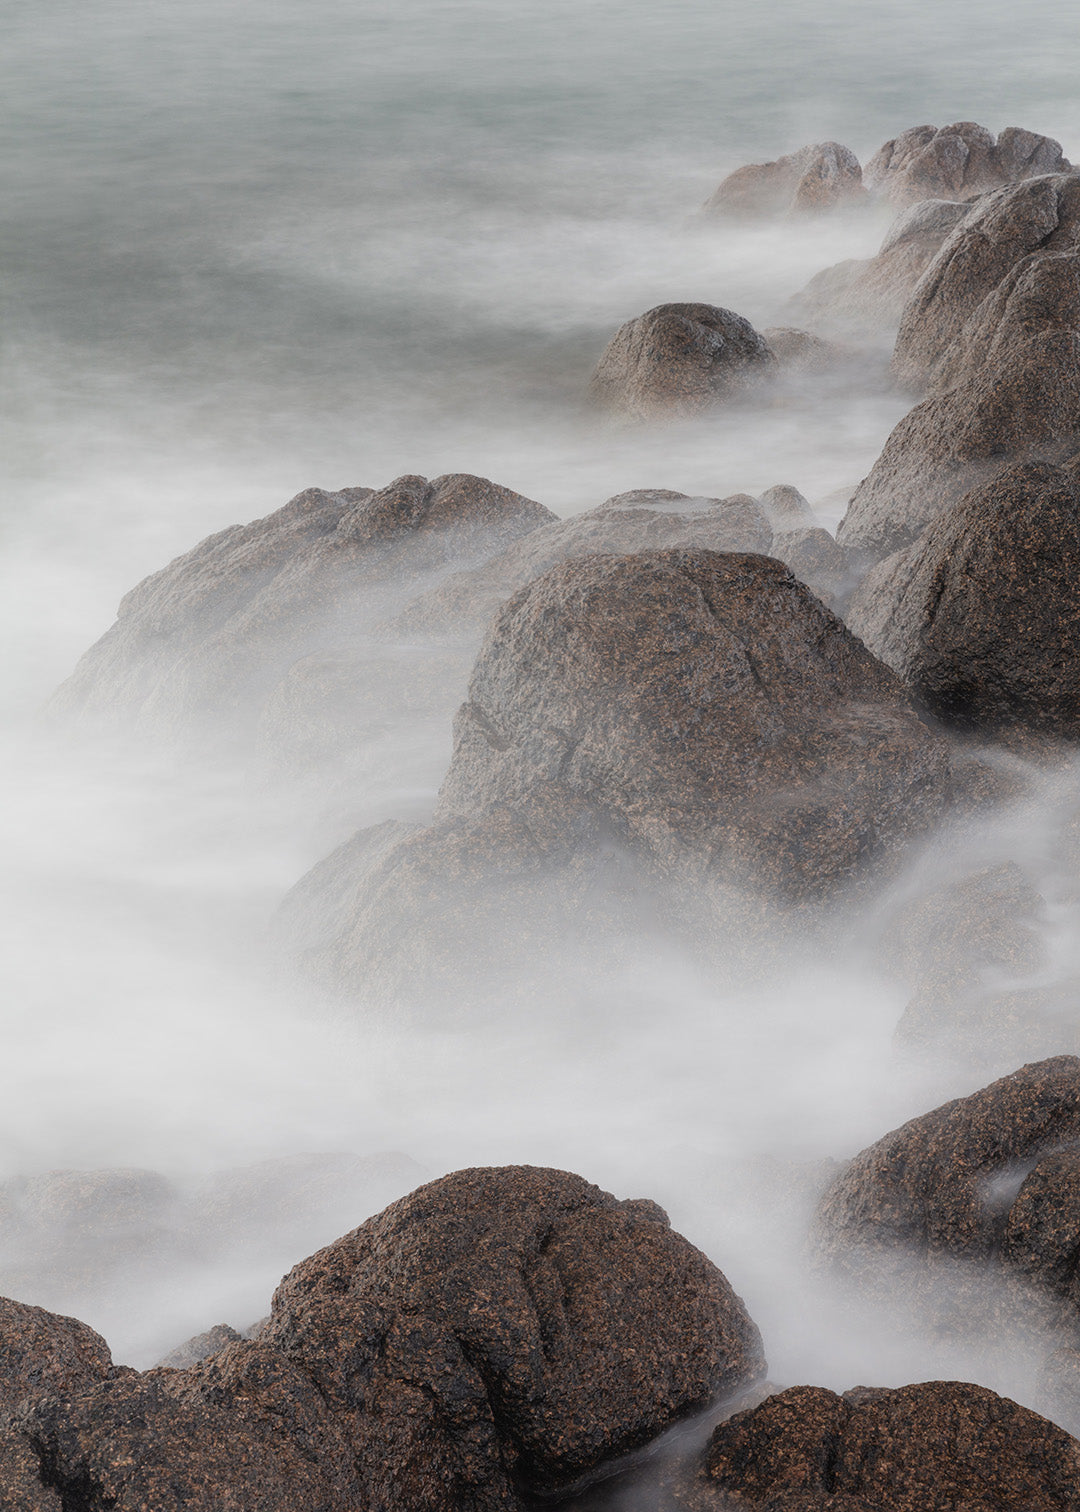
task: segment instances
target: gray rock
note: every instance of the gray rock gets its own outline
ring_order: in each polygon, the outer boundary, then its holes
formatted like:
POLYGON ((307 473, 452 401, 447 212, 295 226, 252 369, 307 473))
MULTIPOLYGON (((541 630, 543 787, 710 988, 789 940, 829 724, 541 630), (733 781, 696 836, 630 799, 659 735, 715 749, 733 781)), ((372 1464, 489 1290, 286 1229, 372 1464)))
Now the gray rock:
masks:
POLYGON ((723 181, 703 207, 702 214, 707 217, 758 217, 791 214, 817 213, 845 205, 860 204, 865 200, 861 166, 851 150, 836 141, 807 145, 797 152, 767 163, 747 165, 736 170, 723 181))

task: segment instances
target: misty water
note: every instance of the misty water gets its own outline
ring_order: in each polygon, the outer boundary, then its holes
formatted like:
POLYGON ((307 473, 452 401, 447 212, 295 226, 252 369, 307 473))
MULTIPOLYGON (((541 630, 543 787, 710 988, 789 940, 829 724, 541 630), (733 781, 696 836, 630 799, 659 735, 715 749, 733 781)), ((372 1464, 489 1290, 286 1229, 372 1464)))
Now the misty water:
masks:
MULTIPOLYGON (((4 1055, 0 1059, 0 1179, 110 1166, 154 1169, 191 1194, 218 1171, 307 1152, 402 1153, 379 1187, 378 1205, 419 1181, 465 1165, 519 1162, 567 1167, 622 1196, 653 1196, 727 1274, 763 1331, 772 1381, 837 1387, 956 1376, 1030 1400, 1029 1363, 1012 1343, 974 1355, 819 1294, 802 1257, 806 1218, 823 1172, 902 1121, 990 1080, 986 1067, 899 1057, 892 1036, 907 994, 874 965, 871 916, 853 921, 842 951, 778 954, 766 986, 723 990, 680 954, 645 951, 600 983, 567 969, 549 1006, 471 1027, 437 1011, 414 1028, 328 1004, 292 980, 270 949, 274 908, 308 867, 363 824, 429 814, 450 753, 450 727, 376 731, 347 774, 295 776, 128 743, 79 744, 40 722, 39 711, 136 582, 212 531, 271 512, 304 487, 382 486, 400 474, 479 473, 569 516, 627 488, 658 487, 714 497, 794 483, 833 527, 909 400, 887 389, 870 353, 871 382, 842 396, 812 391, 656 431, 603 429, 581 403, 591 369, 617 324, 662 301, 709 301, 767 327, 819 268, 876 250, 888 213, 707 229, 691 217, 728 170, 834 137, 862 159, 908 125, 965 119, 1049 133, 1080 158, 1077 30, 1063 4, 977 5, 607 3, 511 7, 485 0, 133 3, 10 0, 0 24, 3 83, 3 710, 4 1055)), ((106 1335, 118 1359, 142 1366, 211 1323, 251 1324, 286 1266, 369 1216, 344 1198, 302 1236, 212 1265, 184 1247, 118 1289, 90 1282, 61 1300, 106 1335)), ((1021 861, 1050 904, 1045 927, 1058 975, 1078 969, 1057 837, 1061 782, 1012 811, 919 853, 893 890, 900 897, 1000 859, 1021 861)), ((27 1281, 21 1300, 58 1305, 46 1281, 27 1281)))

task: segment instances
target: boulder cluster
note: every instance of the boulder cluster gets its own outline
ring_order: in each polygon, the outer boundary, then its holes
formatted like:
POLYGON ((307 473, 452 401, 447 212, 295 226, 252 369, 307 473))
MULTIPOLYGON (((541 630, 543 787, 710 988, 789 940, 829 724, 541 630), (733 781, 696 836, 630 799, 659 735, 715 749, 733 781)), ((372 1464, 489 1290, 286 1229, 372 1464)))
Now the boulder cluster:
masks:
MULTIPOLYGON (((1080 176, 1049 137, 964 123, 905 131, 862 166, 841 144, 826 143, 732 174, 705 207, 716 234, 740 219, 828 211, 898 213, 876 256, 825 270, 764 330, 718 304, 666 303, 621 325, 592 375, 591 400, 629 424, 713 425, 763 399, 778 406, 874 371, 866 348, 835 339, 895 336, 890 383, 913 400, 832 534, 794 486, 708 498, 642 487, 568 518, 482 476, 402 477, 382 488, 309 489, 267 518, 214 535, 136 587, 52 702, 56 720, 193 743, 300 772, 348 765, 371 732, 437 728, 452 747, 437 801, 415 824, 392 817, 347 837, 283 899, 273 934, 295 968, 368 1009, 436 1012, 478 996, 508 1015, 575 941, 585 970, 660 937, 688 942, 710 966, 783 928, 825 928, 857 908, 876 910, 876 965, 908 993, 896 1040, 905 1054, 960 1059, 990 1084, 888 1133, 836 1173, 813 1218, 812 1264, 850 1294, 972 1334, 1020 1317, 1042 1348, 1037 1412, 971 1382, 929 1381, 894 1388, 767 1385, 759 1331, 725 1277, 647 1201, 620 1201, 572 1174, 526 1167, 463 1171, 418 1189, 292 1269, 256 1329, 216 1325, 145 1373, 112 1364, 106 1344, 84 1324, 16 1302, 0 1302, 0 1504, 29 1512, 218 1512, 520 1512, 551 1503, 587 1512, 627 1480, 655 1512, 1080 1512, 1080 1228, 1080 989, 1054 977, 1047 936, 1051 903, 1016 859, 994 857, 957 875, 939 852, 937 886, 911 897, 896 881, 943 831, 1023 795, 1036 773, 1071 773, 1080 726, 1080 176)), ((106 1204, 121 1251, 131 1240, 131 1202, 165 1233, 181 1200, 144 1172, 69 1201, 106 1204)), ((0 1218, 33 1243, 69 1244, 52 1192, 0 1189, 0 1218)), ((1080 905, 1080 808, 1074 799, 1060 832, 1058 914, 1080 905)))

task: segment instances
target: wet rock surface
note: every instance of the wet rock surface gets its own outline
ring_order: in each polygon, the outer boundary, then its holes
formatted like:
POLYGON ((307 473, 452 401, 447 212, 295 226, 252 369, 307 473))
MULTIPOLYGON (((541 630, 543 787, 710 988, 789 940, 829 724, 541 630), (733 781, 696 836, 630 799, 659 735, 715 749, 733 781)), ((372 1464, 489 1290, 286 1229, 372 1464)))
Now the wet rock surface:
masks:
POLYGON ((997 137, 975 122, 961 122, 939 128, 928 125, 911 128, 885 143, 865 166, 864 177, 868 187, 901 206, 932 197, 966 199, 1013 182, 1069 169, 1060 144, 1051 138, 1016 127, 1008 127, 997 137))
POLYGON ((1061 1317, 1075 1321, 1071 1274, 1067 1278, 1061 1268, 1059 1235, 1062 1223, 1080 1223, 1074 1204, 1073 1153, 1080 1144, 1080 1059, 1061 1055, 1026 1066, 972 1095, 947 1104, 900 1127, 857 1156, 822 1199, 816 1220, 815 1241, 819 1254, 839 1272, 878 1284, 915 1262, 915 1273, 928 1276, 935 1261, 962 1261, 1029 1284, 1066 1305, 1061 1317))
POLYGON ((285 1278, 256 1341, 212 1339, 220 1347, 179 1369, 112 1368, 105 1344, 81 1324, 4 1301, 4 1407, 14 1412, 1 1471, 19 1509, 218 1509, 232 1505, 268 1512, 302 1507, 337 1512, 381 1506, 435 1512, 523 1508, 526 1489, 552 1492, 763 1374, 760 1336, 717 1267, 670 1229, 663 1211, 650 1201, 620 1201, 574 1175, 532 1166, 462 1171, 420 1189, 301 1264, 285 1278))
POLYGON ((540 783, 553 783, 601 807, 630 839, 661 863, 691 854, 713 875, 755 879, 796 896, 817 893, 850 878, 863 863, 886 857, 940 810, 945 766, 943 747, 912 714, 898 684, 794 577, 771 558, 668 551, 618 559, 598 557, 556 568, 510 600, 491 626, 457 722, 453 760, 440 799, 439 816, 452 818, 522 798, 540 783))
POLYGON ((700 1469, 677 1484, 674 1505, 695 1512, 760 1507, 775 1512, 862 1512, 887 1508, 892 1512, 993 1512, 1006 1508, 1036 1512, 1060 1512, 1080 1506, 1080 1445, 1056 1424, 980 1386, 952 1381, 933 1381, 896 1389, 856 1388, 841 1396, 820 1387, 796 1386, 721 1424, 709 1439, 700 1469))
POLYGON ((992 730, 1021 727, 1075 738, 1080 729, 1080 499, 1066 474, 1049 465, 1031 463, 1007 469, 940 514, 915 544, 885 559, 869 573, 854 597, 847 618, 850 628, 911 687, 920 704, 942 721, 958 728, 992 730))
POLYGON ((592 403, 627 420, 642 421, 700 415, 714 406, 747 394, 776 373, 776 362, 767 342, 746 319, 732 311, 707 304, 688 303, 659 305, 621 326, 602 355, 589 385, 592 403))
POLYGON ((770 162, 743 166, 725 178, 703 207, 702 214, 707 217, 756 217, 789 214, 814 213, 863 202, 866 196, 861 167, 854 153, 840 143, 830 142, 807 145, 795 153, 770 162))

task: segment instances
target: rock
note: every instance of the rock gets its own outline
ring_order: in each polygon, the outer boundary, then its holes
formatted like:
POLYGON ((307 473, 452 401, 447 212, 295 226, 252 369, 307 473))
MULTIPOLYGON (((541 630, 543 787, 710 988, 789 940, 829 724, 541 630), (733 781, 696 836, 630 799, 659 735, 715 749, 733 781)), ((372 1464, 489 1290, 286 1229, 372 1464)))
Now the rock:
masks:
POLYGON ((865 185, 901 206, 931 197, 966 199, 1013 182, 1069 169, 1057 141, 1013 127, 1006 128, 997 140, 989 131, 973 122, 962 122, 944 127, 923 126, 912 128, 884 144, 865 167, 865 185))
POLYGON ((993 990, 977 973, 940 967, 923 981, 907 1005, 896 1029, 896 1043, 920 1054, 941 1057, 944 1053, 963 1065, 995 1073, 1019 1060, 1043 1058, 1057 1053, 1080 1054, 1080 980, 1058 985, 993 990))
POLYGON ((847 594, 851 572, 846 555, 829 532, 819 525, 778 531, 774 536, 770 555, 780 561, 828 607, 837 613, 847 594))
POLYGON ((664 1213, 650 1202, 621 1202, 574 1176, 534 1167, 463 1171, 423 1188, 290 1272, 275 1295, 272 1318, 262 1336, 304 1367, 346 1432, 365 1506, 409 1507, 412 1512, 460 1512, 521 1506, 517 1486, 535 1493, 556 1491, 764 1372, 759 1339, 740 1302, 716 1267, 669 1228, 664 1213))
POLYGON ((1016 975, 1039 969, 1045 962, 1045 951, 1038 928, 1047 914, 1045 901, 1016 863, 1007 862, 954 879, 907 902, 888 922, 878 952, 883 965, 903 980, 915 984, 932 971, 963 962, 974 962, 1016 975))
POLYGON ((517 594, 495 618, 474 669, 467 700, 456 721, 454 754, 436 812, 439 820, 479 813, 497 803, 516 803, 546 783, 599 807, 625 839, 661 866, 696 866, 715 878, 756 884, 789 897, 820 896, 848 881, 867 864, 891 857, 940 812, 946 769, 944 747, 911 712, 899 684, 780 563, 756 556, 673 550, 621 558, 595 557, 558 566, 517 594))
POLYGON ((234 1507, 250 1512, 366 1512, 371 1504, 361 1495, 346 1435, 310 1377, 279 1353, 256 1343, 234 1343, 191 1369, 117 1373, 94 1388, 66 1398, 45 1396, 24 1414, 19 1424, 38 1450, 45 1482, 59 1493, 62 1507, 138 1512, 215 1512, 234 1507))
POLYGON ((934 1381, 893 1389, 856 1388, 840 1396, 823 1388, 798 1385, 718 1425, 708 1443, 700 1467, 680 1484, 675 1502, 689 1512, 721 1512, 731 1508, 767 1508, 772 1512, 1000 1512, 1004 1508, 1035 1512, 1070 1512, 1080 1506, 1080 1445, 1055 1424, 981 1386, 953 1381, 934 1381))
POLYGON ((919 540, 876 565, 856 592, 847 617, 850 629, 909 685, 921 705, 950 726, 988 731, 1018 726, 1072 738, 1080 733, 1080 498, 1064 473, 1046 464, 1028 463, 1006 469, 936 517, 919 540))
POLYGON ((576 991, 594 975, 608 976, 622 963, 628 944, 654 935, 664 905, 597 808, 550 784, 537 786, 524 800, 421 828, 389 822, 360 832, 304 876, 282 903, 274 930, 280 946, 325 987, 408 1013, 429 1014, 434 1003, 444 1024, 456 1012, 487 1004, 503 1015, 521 998, 539 997, 551 1012, 552 971, 564 990, 566 972, 576 991))
POLYGON ((768 344, 747 320, 731 311, 706 304, 664 304, 620 326, 601 357, 590 383, 590 398, 602 408, 631 421, 649 421, 701 415, 716 406, 747 393, 775 374, 776 361, 768 344))
POLYGON ((857 158, 849 149, 835 141, 806 146, 795 153, 767 163, 743 166, 725 178, 704 206, 702 212, 704 216, 754 217, 824 211, 845 205, 860 204, 867 198, 862 182, 862 170, 857 158))
POLYGON ((849 259, 817 273, 800 293, 789 301, 785 311, 792 319, 833 334, 866 337, 897 327, 917 284, 956 224, 972 211, 971 205, 959 202, 932 200, 915 204, 898 216, 873 259, 849 259))
POLYGON ((87 1389, 109 1376, 112 1359, 105 1341, 84 1323, 0 1297, 0 1506, 15 1512, 66 1512, 71 1504, 63 1502, 58 1492, 43 1481, 41 1461, 32 1441, 10 1421, 12 1414, 20 1415, 27 1403, 47 1393, 65 1395, 87 1389))
MULTIPOLYGON (((1034 1284, 1044 1296, 1065 1303, 1068 1316, 1076 1321, 1071 1279, 1063 1283, 1060 1262, 1061 1204, 1073 1202, 1072 1176, 1063 1177, 1059 1157, 1080 1139, 1080 1059, 1059 1056, 1026 1066, 970 1096, 949 1103, 900 1127, 857 1156, 823 1197, 815 1223, 815 1244, 819 1254, 845 1275, 887 1286, 899 1266, 955 1261, 992 1268, 1008 1280, 1034 1284)), ((1071 1219, 1074 1233, 1080 1216, 1073 1207, 1071 1219)))
POLYGON ((902 318, 894 352, 893 369, 898 381, 918 392, 934 379, 941 360, 986 299, 993 296, 1018 263, 1033 253, 1074 252, 1080 227, 1080 173, 1057 173, 1018 183, 986 197, 951 231, 915 289, 902 318))
POLYGON ((185 729, 204 720, 216 731, 249 728, 277 682, 303 657, 353 649, 412 592, 419 592, 450 564, 475 562, 555 517, 542 506, 487 480, 466 475, 450 475, 432 480, 404 476, 384 489, 306 490, 273 515, 214 535, 139 585, 123 600, 115 626, 89 651, 53 700, 62 715, 130 720, 140 726, 185 729))
POLYGON ((159 1367, 182 1370, 190 1368, 222 1350, 230 1344, 241 1339, 242 1335, 229 1325, 219 1324, 190 1339, 165 1355, 159 1363, 159 1367))
POLYGON ((725 499, 693 497, 665 489, 641 489, 612 497, 596 508, 540 528, 479 567, 457 573, 409 605, 385 628, 386 639, 448 638, 466 641, 471 663, 482 634, 496 610, 516 592, 558 563, 596 554, 626 554, 679 547, 727 552, 769 553, 772 542, 771 506, 742 493, 725 499))

